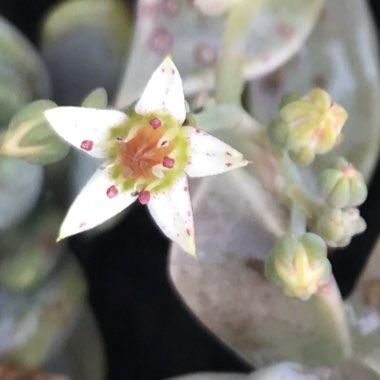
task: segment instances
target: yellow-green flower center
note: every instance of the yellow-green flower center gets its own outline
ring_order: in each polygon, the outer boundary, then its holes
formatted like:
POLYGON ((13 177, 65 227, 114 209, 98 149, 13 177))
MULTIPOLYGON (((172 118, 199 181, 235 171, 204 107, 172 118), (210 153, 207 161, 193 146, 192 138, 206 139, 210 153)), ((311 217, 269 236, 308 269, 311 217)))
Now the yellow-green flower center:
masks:
POLYGON ((188 160, 188 143, 184 131, 179 123, 169 115, 140 115, 134 114, 121 124, 111 129, 106 149, 111 161, 110 173, 116 184, 121 185, 124 191, 131 190, 139 192, 146 191, 158 191, 171 185, 183 172, 188 160))

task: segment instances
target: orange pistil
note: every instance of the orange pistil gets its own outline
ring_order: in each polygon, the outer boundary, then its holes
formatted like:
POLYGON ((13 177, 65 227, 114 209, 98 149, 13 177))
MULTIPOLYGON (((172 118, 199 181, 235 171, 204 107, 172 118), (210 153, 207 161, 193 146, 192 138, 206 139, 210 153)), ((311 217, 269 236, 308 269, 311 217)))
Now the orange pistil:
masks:
POLYGON ((151 180, 156 178, 151 169, 156 165, 161 164, 173 149, 173 143, 169 141, 168 143, 158 145, 165 132, 162 128, 153 129, 149 124, 139 129, 134 137, 128 141, 119 143, 119 157, 123 175, 126 179, 131 178, 151 180))

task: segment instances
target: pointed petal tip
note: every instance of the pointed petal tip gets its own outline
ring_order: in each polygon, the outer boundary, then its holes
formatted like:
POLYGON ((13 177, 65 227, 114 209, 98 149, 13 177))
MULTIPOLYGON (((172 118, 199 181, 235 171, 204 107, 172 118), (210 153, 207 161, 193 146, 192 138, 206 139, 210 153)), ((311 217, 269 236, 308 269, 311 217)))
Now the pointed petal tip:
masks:
POLYGON ((58 243, 67 237, 68 236, 65 236, 60 233, 57 237, 56 239, 56 243, 58 243))
POLYGON ((179 72, 173 61, 171 56, 167 55, 154 72, 148 82, 144 90, 142 95, 135 105, 135 112, 142 115, 154 113, 161 113, 170 115, 182 124, 186 117, 186 111, 183 86, 179 72))
POLYGON ((197 258, 197 254, 195 246, 192 250, 187 251, 188 254, 192 257, 196 259, 197 258))
POLYGON ((252 164, 254 162, 251 160, 247 160, 247 159, 243 157, 241 167, 244 167, 248 165, 248 164, 252 164))
POLYGON ((186 230, 186 235, 184 235, 182 241, 179 241, 179 243, 182 249, 188 254, 192 257, 195 258, 197 257, 197 253, 196 249, 195 238, 194 233, 193 233, 190 235, 189 236, 186 230))

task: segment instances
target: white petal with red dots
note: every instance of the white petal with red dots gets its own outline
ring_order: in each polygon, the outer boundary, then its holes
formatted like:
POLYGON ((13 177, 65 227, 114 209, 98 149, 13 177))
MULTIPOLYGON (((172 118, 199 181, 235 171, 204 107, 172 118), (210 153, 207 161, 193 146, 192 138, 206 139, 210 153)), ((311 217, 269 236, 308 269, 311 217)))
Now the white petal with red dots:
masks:
POLYGON ((152 193, 148 205, 151 214, 155 221, 167 237, 177 243, 188 253, 192 255, 196 254, 194 235, 194 225, 191 204, 187 179, 183 174, 171 187, 157 193, 152 193))
POLYGON ((106 139, 110 128, 123 122, 127 117, 123 112, 112 110, 107 110, 79 107, 59 107, 47 110, 44 113, 48 121, 56 132, 60 136, 69 143, 94 157, 101 158, 105 157, 103 150, 99 143, 106 139))
POLYGON ((242 154, 227 144, 199 129, 191 127, 184 127, 186 135, 190 145, 189 156, 189 161, 185 169, 186 173, 191 177, 200 177, 218 174, 247 165, 248 161, 244 158, 242 154))
POLYGON ((70 208, 62 224, 58 239, 59 240, 95 227, 109 219, 123 210, 136 200, 137 197, 129 192, 121 192, 115 185, 109 177, 107 168, 99 168, 92 177, 76 198, 70 208))
POLYGON ((135 112, 142 115, 154 113, 160 113, 169 114, 176 119, 182 124, 186 117, 186 111, 183 87, 181 78, 176 67, 170 57, 167 57, 156 70, 151 77, 141 97, 135 107, 135 112))

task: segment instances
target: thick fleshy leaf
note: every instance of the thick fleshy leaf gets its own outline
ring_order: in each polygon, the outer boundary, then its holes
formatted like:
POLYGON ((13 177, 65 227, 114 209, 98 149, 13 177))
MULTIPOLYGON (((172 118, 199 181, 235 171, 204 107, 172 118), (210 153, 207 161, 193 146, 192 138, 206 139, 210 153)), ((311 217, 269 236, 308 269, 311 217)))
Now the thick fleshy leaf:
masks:
POLYGON ((102 142, 107 136, 109 128, 121 123, 128 117, 122 112, 115 110, 103 110, 91 108, 79 107, 58 107, 45 111, 45 116, 55 131, 65 140, 74 146, 86 152, 94 157, 100 158, 104 157, 103 149, 97 144, 102 142))
POLYGON ((33 100, 50 97, 50 84, 49 75, 43 62, 36 50, 25 37, 21 34, 19 30, 6 19, 0 16, 0 54, 1 58, 0 73, 0 127, 2 128, 7 126, 11 118, 19 109, 33 100))
POLYGON ((197 128, 189 127, 185 127, 187 137, 190 142, 190 157, 189 162, 185 170, 190 177, 200 177, 217 174, 241 167, 246 166, 248 162, 241 153, 231 147, 218 139, 197 128))
POLYGON ((54 92, 54 100, 63 105, 79 104, 86 94, 96 87, 104 87, 111 99, 119 85, 120 76, 122 75, 130 42, 133 32, 132 10, 127 9, 123 0, 101 1, 84 0, 80 1, 63 1, 50 8, 43 19, 40 31, 40 50, 48 68, 54 92))
POLYGON ((57 107, 54 102, 47 100, 39 100, 28 104, 16 113, 11 120, 0 147, 1 154, 12 157, 21 158, 30 163, 41 165, 50 164, 62 160, 69 152, 70 146, 59 137, 52 128, 44 116, 44 111, 57 107))
POLYGON ((32 165, 22 160, 6 157, 0 157, 0 231, 3 231, 14 226, 31 211, 37 202, 43 185, 43 179, 44 175, 42 167, 36 165, 32 165))
POLYGON ((326 380, 330 372, 330 368, 307 368, 300 364, 291 362, 281 362, 255 371, 250 374, 234 373, 215 373, 207 372, 176 377, 171 378, 166 380, 281 380, 326 380))
POLYGON ((135 111, 139 114, 148 114, 156 112, 169 114, 176 119, 182 124, 186 116, 186 111, 183 87, 181 78, 175 65, 170 57, 166 57, 165 59, 155 71, 152 75, 141 96, 135 107, 135 111))
MULTIPOLYGON (((212 88, 214 84, 214 68, 221 46, 220 42, 225 23, 225 14, 218 17, 210 17, 203 14, 194 6, 194 1, 184 0, 140 0, 136 9, 136 24, 133 44, 128 61, 128 65, 115 105, 121 109, 139 97, 146 80, 165 54, 171 53, 181 74, 186 94, 194 94, 212 88)), ((260 13, 252 22, 246 51, 241 55, 244 62, 244 75, 246 79, 251 79, 277 69, 279 65, 288 60, 303 44, 318 19, 324 0, 265 0, 260 13)))
MULTIPOLYGON (((327 1, 323 16, 299 55, 270 76, 251 83, 249 89, 253 103, 249 108, 258 120, 268 122, 277 114, 280 97, 289 91, 303 93, 305 89, 317 86, 321 87, 329 93, 332 100, 342 104, 349 113, 349 117, 343 128, 343 142, 328 154, 318 157, 311 167, 313 177, 331 163, 332 159, 338 155, 346 157, 363 175, 368 182, 378 158, 380 136, 379 109, 370 105, 380 103, 379 74, 376 34, 367 1, 348 0, 341 3, 336 1, 327 1)), ((339 111, 336 115, 340 120, 343 115, 339 111)))
POLYGON ((194 227, 192 210, 187 179, 185 175, 177 180, 171 187, 155 194, 153 193, 149 202, 148 207, 153 218, 166 236, 180 245, 182 249, 192 255, 196 253, 194 237, 194 227))
POLYGON ((282 290, 268 283, 263 272, 263 261, 277 239, 285 233, 289 224, 287 217, 271 194, 267 192, 255 177, 249 175, 246 170, 236 170, 214 178, 204 178, 193 197, 194 213, 197 230, 197 261, 184 255, 174 246, 171 253, 170 266, 170 274, 174 285, 188 306, 206 326, 251 364, 256 367, 282 360, 292 360, 315 366, 331 365, 351 355, 351 343, 343 311, 343 304, 334 280, 307 302, 285 296, 282 290))
POLYGON ((112 181, 108 176, 107 168, 100 167, 95 173, 74 201, 67 214, 61 227, 58 240, 84 231, 93 228, 109 219, 120 212, 134 202, 137 197, 128 192, 122 192, 112 181))

